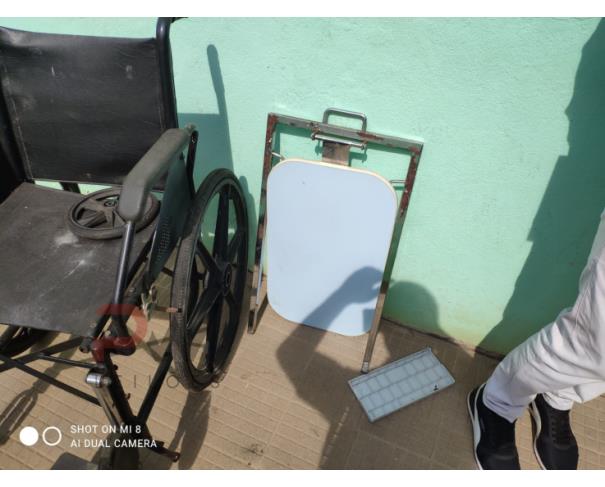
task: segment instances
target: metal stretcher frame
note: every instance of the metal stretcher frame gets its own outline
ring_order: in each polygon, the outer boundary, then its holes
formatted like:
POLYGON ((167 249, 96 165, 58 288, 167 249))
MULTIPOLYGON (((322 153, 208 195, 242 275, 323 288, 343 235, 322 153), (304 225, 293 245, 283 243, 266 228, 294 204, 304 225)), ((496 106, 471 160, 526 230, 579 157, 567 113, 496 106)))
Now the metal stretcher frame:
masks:
POLYGON ((394 225, 394 229, 377 301, 362 363, 361 372, 366 374, 370 368, 370 363, 377 335, 394 264, 424 144, 421 140, 382 135, 366 131, 367 125, 367 118, 364 114, 340 109, 330 108, 325 111, 321 122, 273 113, 268 114, 266 131, 256 244, 255 249, 248 332, 252 334, 256 332, 262 311, 266 306, 267 296, 260 298, 263 281, 262 271, 263 243, 266 231, 266 210, 267 180, 275 159, 282 157, 274 151, 275 136, 279 125, 292 127, 309 131, 311 140, 323 141, 323 158, 325 162, 349 165, 349 147, 356 147, 364 150, 368 147, 385 147, 401 151, 409 156, 409 162, 403 172, 404 179, 389 181, 394 185, 403 185, 403 191, 399 204, 394 225), (358 119, 362 122, 361 130, 328 123, 330 115, 335 115, 358 119))

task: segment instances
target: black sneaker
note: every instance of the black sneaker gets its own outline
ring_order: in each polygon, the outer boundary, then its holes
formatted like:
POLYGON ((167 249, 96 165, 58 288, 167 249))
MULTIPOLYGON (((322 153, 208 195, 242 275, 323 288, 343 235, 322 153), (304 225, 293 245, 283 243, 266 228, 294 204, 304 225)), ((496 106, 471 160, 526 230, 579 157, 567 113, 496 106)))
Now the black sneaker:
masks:
POLYGON ((485 383, 470 393, 467 400, 468 409, 473 430, 475 460, 479 468, 483 470, 520 470, 519 458, 515 442, 515 423, 511 423, 486 407, 483 402, 483 392, 485 383))
POLYGON ((577 469, 579 455, 577 441, 571 429, 569 411, 558 410, 550 406, 540 393, 530 405, 532 424, 534 453, 542 469, 552 469, 573 470, 577 469))

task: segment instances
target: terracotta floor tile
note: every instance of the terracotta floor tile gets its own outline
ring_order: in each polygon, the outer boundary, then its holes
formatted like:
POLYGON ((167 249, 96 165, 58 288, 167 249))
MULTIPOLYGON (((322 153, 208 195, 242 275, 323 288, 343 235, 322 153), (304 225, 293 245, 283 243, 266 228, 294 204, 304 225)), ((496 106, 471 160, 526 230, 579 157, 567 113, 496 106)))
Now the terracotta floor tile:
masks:
MULTIPOLYGON (((181 459, 176 464, 148 451, 142 452, 142 466, 146 468, 265 469, 361 468, 412 469, 475 469, 470 425, 467 417, 466 396, 471 389, 488 377, 496 364, 495 360, 462 348, 452 343, 386 322, 382 325, 371 366, 376 367, 427 347, 431 348, 456 379, 456 385, 371 424, 348 387, 347 381, 359 374, 366 337, 345 337, 327 333, 283 320, 269 307, 264 314, 257 333, 245 336, 227 376, 220 385, 191 395, 170 374, 148 423, 154 435, 168 446, 181 452, 181 459)), ((50 468, 62 453, 68 452, 89 460, 96 456, 98 448, 76 447, 72 442, 105 438, 103 434, 83 434, 70 431, 73 424, 106 425, 106 420, 101 409, 13 369, 3 374, 0 384, 0 468, 50 468), (19 432, 26 425, 42 430, 48 426, 58 426, 64 433, 61 443, 54 447, 38 444, 30 448, 20 443, 19 432)), ((168 345, 166 317, 153 320, 153 339, 130 357, 118 357, 119 372, 135 406, 141 402, 154 369, 154 364, 168 345)), ((605 398, 574 407, 572 421, 581 450, 580 468, 605 468, 605 398)), ((532 449, 531 423, 527 413, 517 423, 517 443, 523 469, 538 468, 532 449)), ((38 370, 44 370, 74 386, 86 390, 82 369, 66 369, 61 365, 44 363, 33 365, 38 370)), ((77 352, 72 357, 82 359, 83 355, 77 352)))

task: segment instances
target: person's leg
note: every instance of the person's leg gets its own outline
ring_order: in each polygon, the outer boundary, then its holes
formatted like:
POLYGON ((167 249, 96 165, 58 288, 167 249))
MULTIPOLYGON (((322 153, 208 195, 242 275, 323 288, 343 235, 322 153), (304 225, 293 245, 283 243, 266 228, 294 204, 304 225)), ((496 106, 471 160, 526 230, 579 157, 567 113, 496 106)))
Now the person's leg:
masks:
POLYGON ((605 382, 599 381, 599 382, 584 384, 554 392, 547 392, 543 394, 546 401, 550 406, 558 410, 570 410, 574 403, 585 403, 605 393, 605 382))
POLYGON ((588 270, 591 275, 587 276, 588 282, 573 308, 566 310, 560 314, 556 321, 531 337, 507 355, 490 377, 485 385, 484 403, 492 411, 512 422, 522 415, 529 404, 533 401, 537 394, 545 394, 552 407, 563 410, 569 410, 574 402, 584 401, 578 391, 584 391, 584 399, 595 397, 587 394, 596 386, 599 391, 605 377, 603 362, 605 355, 601 326, 602 321, 595 318, 593 326, 587 316, 587 308, 602 308, 598 303, 588 303, 596 293, 600 293, 605 301, 605 286, 597 289, 599 279, 594 279, 592 275, 600 273, 605 277, 605 263, 598 264, 594 262, 588 270))
POLYGON ((553 464, 567 466, 574 464, 573 452, 575 447, 575 462, 577 466, 577 446, 569 425, 569 410, 574 402, 588 400, 601 392, 605 378, 605 222, 602 217, 587 265, 580 278, 579 294, 573 307, 562 311, 554 322, 535 334, 508 354, 498 366, 485 385, 474 390, 469 396, 469 407, 475 439, 475 453, 479 466, 484 468, 495 458, 502 458, 502 451, 507 455, 507 461, 511 469, 518 460, 510 451, 510 437, 514 438, 514 423, 531 402, 534 425, 542 419, 542 432, 538 431, 539 446, 543 452, 546 444, 548 456, 543 465, 553 464))
POLYGON ((514 424, 487 408, 483 400, 485 383, 471 391, 467 399, 467 405, 473 431, 473 440, 475 460, 480 469, 495 469, 499 470, 520 469, 519 458, 515 442, 515 433, 514 424))
POLYGON ((569 409, 572 402, 583 398, 578 394, 582 391, 590 397, 590 391, 605 379, 605 224, 602 218, 587 265, 581 276, 579 294, 574 306, 563 311, 554 322, 535 334, 508 354, 498 366, 485 386, 484 402, 488 408, 512 422, 520 416, 537 394, 549 392, 554 403, 569 409))
POLYGON ((577 469, 579 455, 577 442, 571 427, 570 411, 574 403, 582 403, 591 400, 605 392, 605 382, 596 382, 583 384, 558 391, 538 394, 529 407, 532 422, 533 442, 534 453, 541 467, 545 469, 577 469))

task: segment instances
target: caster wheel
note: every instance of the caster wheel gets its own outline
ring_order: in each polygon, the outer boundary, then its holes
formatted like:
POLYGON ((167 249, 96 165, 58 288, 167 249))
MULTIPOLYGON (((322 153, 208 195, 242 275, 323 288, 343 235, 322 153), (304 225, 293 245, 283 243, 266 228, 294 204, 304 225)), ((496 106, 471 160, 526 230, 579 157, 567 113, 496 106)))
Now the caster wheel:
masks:
POLYGON ((171 306, 178 310, 170 316, 170 332, 176 375, 183 386, 192 391, 200 391, 212 383, 221 381, 241 338, 249 305, 245 298, 248 278, 248 219, 245 201, 240 184, 231 171, 224 169, 214 170, 205 180, 196 195, 179 249, 175 265, 171 295, 171 306))
MULTIPOLYGON (((67 223, 72 232, 77 236, 90 239, 108 239, 121 238, 125 222, 117 212, 118 203, 121 189, 112 188, 91 193, 75 204, 70 209, 67 216, 67 223)), ((160 203, 153 195, 149 195, 143 217, 135 226, 136 231, 143 229, 153 221, 159 210, 160 203)))

